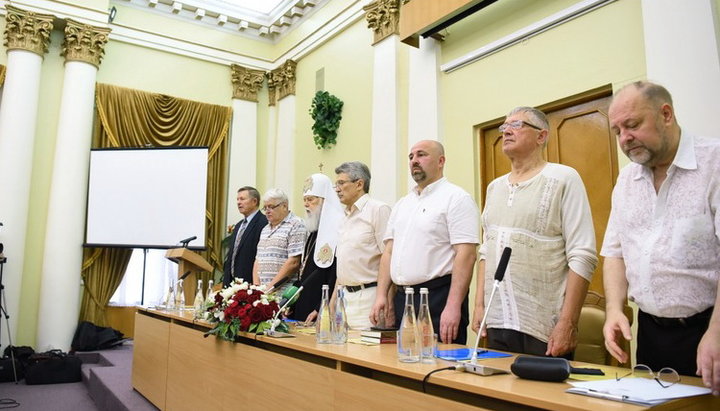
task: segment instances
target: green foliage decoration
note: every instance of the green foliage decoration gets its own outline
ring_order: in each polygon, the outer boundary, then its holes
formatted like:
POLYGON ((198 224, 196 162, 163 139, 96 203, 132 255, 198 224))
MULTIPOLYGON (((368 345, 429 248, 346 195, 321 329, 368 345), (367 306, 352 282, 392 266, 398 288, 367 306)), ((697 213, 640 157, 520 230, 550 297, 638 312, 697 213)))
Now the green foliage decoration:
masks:
POLYGON ((342 116, 343 101, 325 91, 318 91, 313 99, 309 113, 315 122, 312 127, 314 142, 318 149, 329 148, 336 144, 338 130, 342 116))

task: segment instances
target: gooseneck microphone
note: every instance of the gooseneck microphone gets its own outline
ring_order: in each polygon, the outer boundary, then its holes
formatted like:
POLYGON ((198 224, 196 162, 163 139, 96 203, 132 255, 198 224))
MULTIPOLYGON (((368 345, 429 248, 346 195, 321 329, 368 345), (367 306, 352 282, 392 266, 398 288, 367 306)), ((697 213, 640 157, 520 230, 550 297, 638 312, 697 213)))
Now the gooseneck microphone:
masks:
MULTIPOLYGON (((470 365, 475 366, 477 362, 477 351, 484 326, 485 328, 488 312, 496 291, 504 277, 508 265, 512 250, 508 247, 505 247, 497 267, 495 274, 493 287, 490 298, 485 307, 483 318, 477 333, 476 341, 470 363, 470 365)), ((467 369, 469 371, 475 371, 467 369)))
POLYGON ((197 236, 192 236, 185 239, 181 240, 180 239, 180 244, 185 248, 187 248, 189 242, 193 241, 193 240, 197 239, 197 236))

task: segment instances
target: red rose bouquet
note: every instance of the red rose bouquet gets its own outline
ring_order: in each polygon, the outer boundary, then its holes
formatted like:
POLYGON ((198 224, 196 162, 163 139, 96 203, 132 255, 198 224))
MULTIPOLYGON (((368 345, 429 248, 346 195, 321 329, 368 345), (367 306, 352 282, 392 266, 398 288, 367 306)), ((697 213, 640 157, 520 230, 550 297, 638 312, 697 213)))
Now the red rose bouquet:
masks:
POLYGON ((212 335, 230 341, 234 340, 239 331, 261 333, 275 325, 274 330, 287 332, 287 326, 278 316, 280 296, 265 293, 265 287, 252 285, 240 279, 235 279, 230 285, 216 292, 208 301, 203 318, 209 322, 216 324, 214 328, 206 333, 205 336, 212 335))

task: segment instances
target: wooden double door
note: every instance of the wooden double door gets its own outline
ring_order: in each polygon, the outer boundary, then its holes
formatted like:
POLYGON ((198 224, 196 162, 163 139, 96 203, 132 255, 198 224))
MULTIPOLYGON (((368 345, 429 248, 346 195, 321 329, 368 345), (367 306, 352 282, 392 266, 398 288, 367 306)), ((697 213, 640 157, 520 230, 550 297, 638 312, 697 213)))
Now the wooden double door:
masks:
MULTIPOLYGON (((607 113, 611 97, 611 87, 607 86, 592 91, 538 107, 547 115, 550 128, 549 140, 543 154, 547 161, 564 164, 576 169, 582 178, 588 194, 595 231, 598 254, 601 247, 611 207, 611 195, 618 173, 618 160, 616 139, 610 130, 607 113)), ((511 167, 509 161, 502 151, 502 137, 497 128, 505 119, 501 118, 478 126, 480 142, 482 204, 487 186, 493 179, 509 172, 511 167)), ((590 289, 602 294, 602 256, 594 274, 590 289)))

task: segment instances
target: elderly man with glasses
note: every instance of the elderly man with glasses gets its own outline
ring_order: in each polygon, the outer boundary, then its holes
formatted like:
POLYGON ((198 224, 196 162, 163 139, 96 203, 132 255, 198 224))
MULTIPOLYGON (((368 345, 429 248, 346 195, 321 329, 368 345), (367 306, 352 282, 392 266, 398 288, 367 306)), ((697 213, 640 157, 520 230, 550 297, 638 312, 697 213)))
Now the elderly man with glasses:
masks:
POLYGON ((377 283, 381 257, 385 247, 383 240, 391 210, 390 206, 369 196, 371 175, 367 166, 359 161, 343 163, 335 169, 336 177, 335 191, 340 201, 344 205, 345 213, 340 230, 340 238, 337 248, 338 263, 337 276, 338 283, 346 287, 346 310, 349 326, 354 329, 368 328, 372 326, 369 316, 376 297, 377 283))
POLYGON ((549 126, 545 114, 538 110, 528 107, 518 107, 511 111, 499 129, 502 134, 502 151, 511 161, 511 172, 494 180, 488 185, 482 217, 483 241, 480 250, 476 299, 472 328, 488 337, 488 348, 535 355, 560 356, 571 359, 577 343, 577 326, 581 309, 594 270, 597 264, 595 237, 590 208, 585 188, 579 174, 573 169, 564 165, 545 162, 542 152, 547 143, 549 126), (512 248, 512 254, 504 279, 497 291, 501 296, 489 307, 484 306, 493 288, 493 275, 504 247, 512 248), (478 330, 485 309, 489 310, 485 330, 478 330))
POLYGON ((297 279, 303 247, 306 239, 307 232, 302 220, 289 210, 287 196, 281 189, 269 189, 264 196, 264 209, 268 223, 262 230, 258 244, 255 264, 253 270, 253 283, 257 285, 264 285, 269 288, 274 288, 281 293, 297 279))

